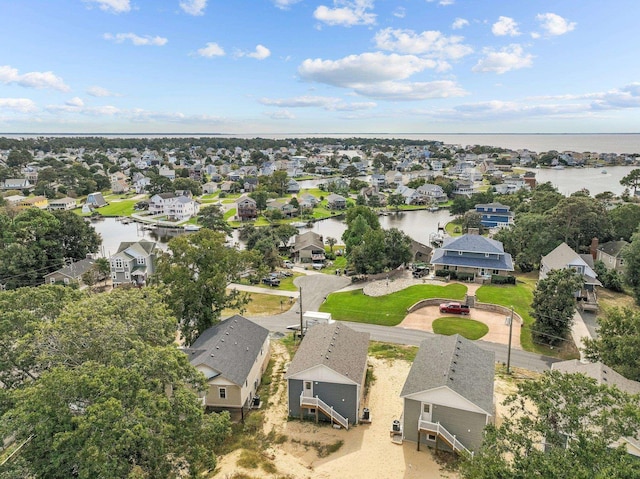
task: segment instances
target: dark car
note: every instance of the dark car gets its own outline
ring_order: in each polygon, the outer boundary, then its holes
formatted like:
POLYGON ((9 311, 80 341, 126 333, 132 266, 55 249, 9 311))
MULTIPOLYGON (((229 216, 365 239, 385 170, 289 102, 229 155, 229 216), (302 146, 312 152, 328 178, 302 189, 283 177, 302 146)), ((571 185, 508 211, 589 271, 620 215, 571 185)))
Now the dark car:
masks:
POLYGON ((414 278, 421 278, 428 275, 430 271, 429 268, 425 267, 419 267, 414 270, 412 274, 414 278))
POLYGON ((449 302, 451 303, 441 303, 439 309, 441 313, 445 313, 456 314, 467 315, 470 313, 470 309, 468 305, 463 304, 459 303, 449 302))
POLYGON ((276 277, 272 276, 267 276, 269 277, 264 277, 262 280, 263 283, 268 285, 271 286, 279 286, 280 284, 280 279, 276 277))

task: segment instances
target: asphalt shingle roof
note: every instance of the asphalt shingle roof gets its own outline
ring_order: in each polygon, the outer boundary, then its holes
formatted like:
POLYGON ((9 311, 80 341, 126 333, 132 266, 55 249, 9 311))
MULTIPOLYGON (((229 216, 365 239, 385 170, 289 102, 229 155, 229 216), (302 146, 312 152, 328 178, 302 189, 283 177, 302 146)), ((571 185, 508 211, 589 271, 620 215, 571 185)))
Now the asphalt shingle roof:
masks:
POLYGON ((287 378, 300 372, 318 365, 323 365, 359 384, 363 381, 367 366, 367 356, 370 337, 369 333, 357 332, 339 322, 328 324, 321 324, 314 326, 309 329, 287 371, 287 378))
POLYGON ((256 359, 260 353, 262 347, 269 334, 267 329, 239 315, 234 315, 209 328, 203 332, 189 348, 184 349, 192 365, 196 366, 202 364, 218 372, 224 377, 237 385, 242 386, 246 380, 256 359))
POLYGON ((489 414, 493 414, 493 401, 494 367, 495 357, 494 353, 483 349, 472 342, 459 335, 448 336, 436 335, 421 342, 420 347, 404 385, 401 393, 402 397, 444 386, 449 388, 476 405, 489 414))

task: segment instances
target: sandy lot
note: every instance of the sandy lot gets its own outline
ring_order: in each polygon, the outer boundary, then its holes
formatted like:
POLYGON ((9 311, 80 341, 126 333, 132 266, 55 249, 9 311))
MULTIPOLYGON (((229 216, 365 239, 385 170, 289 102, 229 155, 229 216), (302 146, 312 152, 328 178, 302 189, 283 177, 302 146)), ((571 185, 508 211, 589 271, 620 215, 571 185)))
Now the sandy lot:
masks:
MULTIPOLYGON (((494 312, 484 311, 472 308, 469 316, 463 316, 466 318, 476 320, 485 324, 489 327, 489 331, 481 340, 492 342, 508 345, 509 331, 509 327, 505 322, 505 316, 494 312)), ((410 329, 417 329, 432 332, 432 324, 435 319, 446 316, 455 316, 439 313, 439 306, 427 306, 407 315, 403 321, 397 326, 410 329)), ((521 349, 520 338, 520 323, 514 320, 512 336, 512 348, 521 349)))
MULTIPOLYGON (((273 382, 278 384, 277 392, 273 395, 265 416, 264 433, 268 433, 272 430, 287 436, 287 440, 282 444, 272 447, 263 454, 276 465, 277 473, 268 475, 263 469, 248 470, 237 466, 240 450, 221 458, 215 478, 229 479, 234 477, 275 479, 279 478, 348 479, 417 479, 456 478, 457 474, 446 471, 437 463, 431 450, 423 448, 418 453, 415 443, 406 442, 401 445, 392 444, 389 433, 393 419, 401 419, 402 403, 399 394, 412 364, 401 360, 385 360, 370 358, 369 363, 376 378, 365 404, 371 411, 372 423, 353 427, 347 431, 333 429, 328 425, 287 419, 286 384, 282 377, 282 365, 288 360, 286 351, 280 343, 273 343, 275 364, 273 382), (320 457, 311 443, 333 444, 340 440, 345 441, 341 448, 327 457, 320 457)), ((498 380, 496 384, 496 404, 515 389, 513 384, 498 380)))

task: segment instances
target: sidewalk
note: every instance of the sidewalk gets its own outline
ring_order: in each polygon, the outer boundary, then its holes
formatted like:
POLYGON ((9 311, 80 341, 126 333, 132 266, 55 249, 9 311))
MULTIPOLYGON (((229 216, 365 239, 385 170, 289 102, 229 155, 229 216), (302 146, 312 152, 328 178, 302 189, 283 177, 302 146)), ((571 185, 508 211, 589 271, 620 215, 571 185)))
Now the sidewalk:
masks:
POLYGON ((580 313, 576 310, 574 313, 572 326, 571 331, 571 335, 574 342, 580 353, 580 362, 588 362, 585 357, 583 351, 584 345, 583 338, 593 339, 580 313))
POLYGON ((226 289, 235 289, 239 291, 274 295, 279 296, 284 296, 297 299, 299 296, 299 291, 290 291, 280 290, 276 287, 264 288, 257 286, 244 285, 236 283, 229 283, 226 289))

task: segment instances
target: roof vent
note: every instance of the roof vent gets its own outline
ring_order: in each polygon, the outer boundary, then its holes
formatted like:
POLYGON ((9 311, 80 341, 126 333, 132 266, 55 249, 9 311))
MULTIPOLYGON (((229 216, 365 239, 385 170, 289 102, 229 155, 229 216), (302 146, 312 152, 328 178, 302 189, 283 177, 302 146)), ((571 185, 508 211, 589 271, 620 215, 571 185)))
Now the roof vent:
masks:
POLYGON ((216 349, 219 349, 219 346, 216 346, 216 349))
POLYGON ((229 334, 228 330, 227 332, 225 332, 226 335, 230 335, 229 334))
POLYGON ((214 357, 215 357, 215 355, 213 353, 209 356, 214 357))
POLYGON ((246 351, 249 351, 249 347, 246 347, 246 351))
POLYGON ((234 342, 234 346, 235 345, 239 344, 236 342, 238 341, 234 342))
POLYGON ((222 341, 220 342, 224 342, 224 338, 220 340, 222 341))

